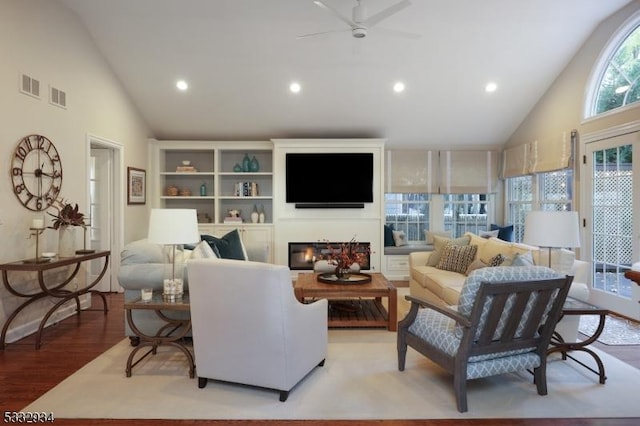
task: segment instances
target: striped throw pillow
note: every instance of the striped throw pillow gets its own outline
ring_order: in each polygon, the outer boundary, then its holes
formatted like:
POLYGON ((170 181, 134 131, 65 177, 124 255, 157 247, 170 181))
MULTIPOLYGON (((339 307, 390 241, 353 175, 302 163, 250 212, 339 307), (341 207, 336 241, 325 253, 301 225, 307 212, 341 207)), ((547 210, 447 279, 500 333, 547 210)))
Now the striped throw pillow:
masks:
POLYGON ((466 270, 473 260, 477 252, 478 246, 474 245, 461 246, 452 244, 447 244, 444 249, 441 258, 435 268, 465 274, 466 270))

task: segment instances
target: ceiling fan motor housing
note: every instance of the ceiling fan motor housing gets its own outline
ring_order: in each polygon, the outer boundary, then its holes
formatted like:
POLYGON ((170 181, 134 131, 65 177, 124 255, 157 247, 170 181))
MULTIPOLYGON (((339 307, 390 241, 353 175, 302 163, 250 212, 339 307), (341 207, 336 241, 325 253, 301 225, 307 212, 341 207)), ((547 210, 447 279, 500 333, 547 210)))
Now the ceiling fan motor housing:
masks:
POLYGON ((367 34, 367 29, 358 27, 359 28, 354 28, 352 29, 352 33, 353 37, 358 38, 364 38, 367 34))

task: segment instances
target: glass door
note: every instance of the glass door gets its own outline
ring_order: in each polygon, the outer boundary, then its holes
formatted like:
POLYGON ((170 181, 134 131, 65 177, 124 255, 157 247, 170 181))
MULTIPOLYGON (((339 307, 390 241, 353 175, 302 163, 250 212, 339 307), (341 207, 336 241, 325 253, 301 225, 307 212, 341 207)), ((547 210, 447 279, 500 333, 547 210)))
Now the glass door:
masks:
POLYGON ((624 277, 624 272, 628 271, 633 263, 640 261, 639 239, 640 229, 635 211, 640 211, 640 197, 637 192, 640 187, 638 169, 640 161, 632 161, 640 154, 640 131, 587 144, 586 149, 586 163, 588 176, 585 176, 586 196, 586 206, 589 206, 586 241, 587 254, 591 264, 591 287, 590 302, 618 313, 636 319, 640 319, 640 287, 624 277))

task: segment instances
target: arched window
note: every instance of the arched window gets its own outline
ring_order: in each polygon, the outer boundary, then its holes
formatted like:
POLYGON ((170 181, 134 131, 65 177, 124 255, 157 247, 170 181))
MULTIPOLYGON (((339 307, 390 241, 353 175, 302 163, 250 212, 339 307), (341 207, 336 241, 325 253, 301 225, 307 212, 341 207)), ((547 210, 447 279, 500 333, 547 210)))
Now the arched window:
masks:
POLYGON ((640 14, 636 14, 633 18, 628 21, 621 28, 605 48, 597 64, 592 77, 589 91, 591 95, 587 105, 587 117, 594 116, 635 103, 640 102, 640 14))

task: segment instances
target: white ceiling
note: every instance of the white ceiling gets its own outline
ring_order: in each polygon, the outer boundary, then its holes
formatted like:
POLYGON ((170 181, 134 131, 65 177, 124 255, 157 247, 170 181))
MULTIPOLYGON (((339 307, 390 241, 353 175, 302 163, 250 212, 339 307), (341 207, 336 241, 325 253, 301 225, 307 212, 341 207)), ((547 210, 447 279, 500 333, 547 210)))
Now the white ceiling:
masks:
MULTIPOLYGON (((297 35, 347 28, 346 24, 308 0, 58 0, 76 11, 158 139, 256 140, 274 138, 320 137, 388 137, 387 147, 502 146, 599 23, 632 0, 413 0, 412 5, 378 24, 364 39, 354 39, 348 31, 301 39, 297 35), (379 27, 423 34, 418 41, 375 30, 379 27), (185 93, 175 90, 175 80, 185 78, 191 86, 185 93), (407 90, 398 96, 391 87, 399 79, 405 82, 407 90), (494 94, 486 94, 483 86, 493 80, 500 86, 494 94), (287 85, 295 80, 303 86, 298 95, 290 93, 287 85)), ((400 0, 363 0, 371 15, 400 0)), ((356 0, 324 0, 349 17, 356 0)))

